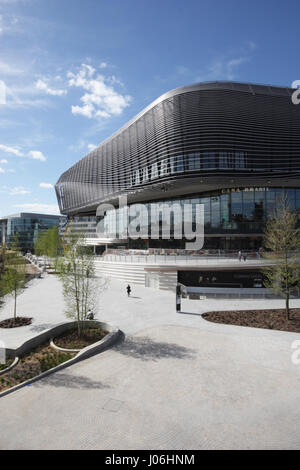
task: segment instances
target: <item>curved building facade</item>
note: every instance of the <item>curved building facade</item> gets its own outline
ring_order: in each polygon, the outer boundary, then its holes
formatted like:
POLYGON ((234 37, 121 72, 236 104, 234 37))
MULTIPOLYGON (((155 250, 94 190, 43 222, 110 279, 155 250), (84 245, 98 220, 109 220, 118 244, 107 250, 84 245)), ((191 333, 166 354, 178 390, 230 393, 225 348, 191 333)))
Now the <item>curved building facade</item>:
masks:
MULTIPOLYGON (((95 215, 97 206, 102 203, 111 203, 117 206, 119 195, 126 195, 129 204, 140 203, 154 205, 164 201, 184 203, 203 203, 205 210, 205 247, 231 249, 258 247, 261 243, 262 229, 266 219, 273 211, 282 194, 287 194, 291 208, 300 210, 300 106, 293 105, 291 97, 293 90, 289 88, 229 82, 210 82, 179 88, 164 94, 113 135, 64 173, 56 184, 56 191, 61 212, 68 215, 84 216, 95 215)), ((184 241, 174 240, 154 240, 150 237, 141 243, 133 242, 132 247, 184 247, 184 241)), ((108 234, 113 223, 108 212, 104 218, 108 234)), ((124 209, 119 209, 119 219, 125 218, 124 209)))

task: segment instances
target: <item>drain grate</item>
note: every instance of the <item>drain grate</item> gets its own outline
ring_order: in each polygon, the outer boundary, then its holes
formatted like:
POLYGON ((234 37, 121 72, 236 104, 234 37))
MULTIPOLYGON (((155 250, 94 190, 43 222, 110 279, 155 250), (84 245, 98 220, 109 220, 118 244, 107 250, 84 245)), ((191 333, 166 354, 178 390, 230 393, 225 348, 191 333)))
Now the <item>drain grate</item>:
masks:
POLYGON ((109 399, 104 405, 102 408, 105 410, 112 412, 116 412, 120 409, 124 402, 119 400, 113 399, 109 399))

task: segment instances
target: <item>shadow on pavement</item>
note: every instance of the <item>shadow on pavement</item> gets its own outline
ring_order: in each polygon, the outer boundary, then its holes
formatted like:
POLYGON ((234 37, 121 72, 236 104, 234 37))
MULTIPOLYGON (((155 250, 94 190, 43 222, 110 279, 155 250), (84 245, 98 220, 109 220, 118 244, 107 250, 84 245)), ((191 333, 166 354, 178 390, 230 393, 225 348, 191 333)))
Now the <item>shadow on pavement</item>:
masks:
POLYGON ((30 328, 30 331, 37 332, 41 332, 48 329, 55 328, 53 327, 57 326, 57 323, 53 324, 48 323, 44 324, 34 325, 30 328))
POLYGON ((194 350, 184 347, 174 343, 158 342, 152 340, 148 337, 130 337, 123 339, 123 342, 112 348, 121 354, 146 361, 153 360, 153 361, 166 358, 187 359, 192 359, 196 357, 196 354, 194 350))
POLYGON ((41 380, 33 383, 32 386, 37 387, 43 387, 44 385, 48 385, 56 387, 63 387, 77 389, 101 389, 110 388, 110 386, 98 381, 92 380, 85 376, 77 376, 65 373, 57 372, 48 377, 41 380))

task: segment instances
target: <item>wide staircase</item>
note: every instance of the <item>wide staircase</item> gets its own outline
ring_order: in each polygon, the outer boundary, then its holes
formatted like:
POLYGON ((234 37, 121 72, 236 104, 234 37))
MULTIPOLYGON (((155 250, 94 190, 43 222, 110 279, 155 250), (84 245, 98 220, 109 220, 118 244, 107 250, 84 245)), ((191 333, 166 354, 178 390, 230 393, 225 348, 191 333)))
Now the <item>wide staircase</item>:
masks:
POLYGON ((164 290, 175 290, 177 282, 177 272, 164 271, 164 266, 153 265, 153 270, 155 267, 155 272, 151 271, 151 266, 140 263, 138 264, 111 262, 106 262, 100 259, 95 261, 96 275, 101 276, 106 276, 109 278, 117 279, 129 283, 138 284, 149 287, 153 287, 164 290))
POLYGON ((116 279, 130 283, 145 285, 145 272, 143 264, 135 264, 112 262, 107 262, 100 260, 95 260, 96 275, 102 276, 106 276, 110 278, 116 279))

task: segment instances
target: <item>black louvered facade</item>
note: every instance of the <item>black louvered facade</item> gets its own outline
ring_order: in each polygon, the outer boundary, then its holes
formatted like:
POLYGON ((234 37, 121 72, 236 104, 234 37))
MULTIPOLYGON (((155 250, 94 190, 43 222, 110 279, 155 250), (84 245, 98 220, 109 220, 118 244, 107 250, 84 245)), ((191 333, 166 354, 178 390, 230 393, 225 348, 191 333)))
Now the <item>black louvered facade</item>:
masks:
POLYGON ((299 187, 300 165, 300 107, 292 103, 291 97, 293 90, 288 88, 227 82, 210 82, 179 88, 163 95, 112 136, 64 173, 56 184, 56 192, 61 212, 68 215, 93 214, 101 202, 116 202, 119 195, 127 193, 129 202, 146 202, 192 194, 199 194, 228 188, 256 186, 271 187, 299 187))

